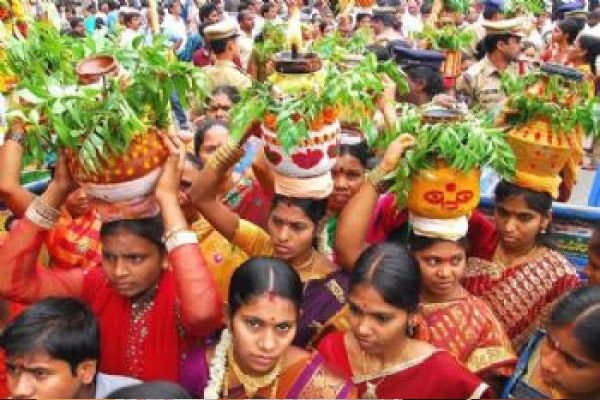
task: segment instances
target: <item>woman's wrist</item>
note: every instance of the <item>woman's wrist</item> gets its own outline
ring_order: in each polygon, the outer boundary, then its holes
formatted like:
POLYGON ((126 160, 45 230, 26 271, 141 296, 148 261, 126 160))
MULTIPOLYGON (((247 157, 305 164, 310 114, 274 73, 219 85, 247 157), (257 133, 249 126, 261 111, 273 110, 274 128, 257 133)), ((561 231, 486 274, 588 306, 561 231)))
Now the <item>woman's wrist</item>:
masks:
POLYGON ((60 216, 60 211, 56 208, 49 205, 40 197, 35 197, 34 199, 28 207, 25 213, 26 218, 40 228, 48 230, 52 229, 54 225, 60 216))
POLYGON ((69 192, 67 188, 63 187, 58 183, 54 181, 51 181, 48 186, 47 190, 39 197, 43 202, 52 208, 59 209, 68 196, 69 192))

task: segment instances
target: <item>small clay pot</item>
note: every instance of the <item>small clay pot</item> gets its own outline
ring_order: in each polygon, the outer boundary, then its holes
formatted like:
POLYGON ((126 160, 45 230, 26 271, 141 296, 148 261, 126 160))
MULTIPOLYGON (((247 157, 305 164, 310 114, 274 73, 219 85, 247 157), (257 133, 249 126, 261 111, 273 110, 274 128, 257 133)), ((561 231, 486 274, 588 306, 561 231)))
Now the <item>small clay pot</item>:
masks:
POLYGON ((113 76, 117 74, 118 70, 118 64, 115 58, 109 55, 96 55, 98 56, 89 57, 78 63, 76 67, 76 73, 81 84, 88 85, 97 83, 101 80, 103 76, 113 76))
POLYGON ((296 57, 292 57, 292 52, 280 52, 274 58, 275 70, 280 73, 291 74, 295 74, 312 73, 320 70, 322 66, 322 62, 316 53, 299 53, 296 57))

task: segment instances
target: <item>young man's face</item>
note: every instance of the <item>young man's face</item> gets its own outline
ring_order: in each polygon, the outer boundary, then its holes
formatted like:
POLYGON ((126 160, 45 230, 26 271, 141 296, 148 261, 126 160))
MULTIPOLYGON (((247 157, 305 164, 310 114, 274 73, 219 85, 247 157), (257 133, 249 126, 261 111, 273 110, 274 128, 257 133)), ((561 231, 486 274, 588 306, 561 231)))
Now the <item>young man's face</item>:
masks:
POLYGON ((88 388, 93 383, 96 373, 96 361, 85 361, 79 364, 74 375, 69 364, 65 361, 53 358, 46 352, 41 350, 23 355, 8 357, 6 361, 7 385, 11 398, 79 398, 93 396, 93 394, 86 393, 84 389, 88 388))

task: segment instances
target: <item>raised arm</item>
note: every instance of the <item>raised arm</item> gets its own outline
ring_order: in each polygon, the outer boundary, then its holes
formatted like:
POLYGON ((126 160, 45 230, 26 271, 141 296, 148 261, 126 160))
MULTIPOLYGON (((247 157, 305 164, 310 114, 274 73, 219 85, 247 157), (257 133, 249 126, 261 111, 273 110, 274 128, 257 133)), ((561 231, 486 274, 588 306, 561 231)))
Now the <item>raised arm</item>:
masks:
POLYGON ((24 132, 23 124, 13 123, 9 131, 6 135, 4 144, 0 148, 0 201, 4 202, 14 215, 18 217, 22 216, 34 197, 32 193, 20 185, 20 172, 22 168, 22 164, 23 148, 22 143, 24 132))
POLYGON ((242 150, 232 143, 229 143, 224 145, 213 154, 199 173, 194 181, 189 197, 191 203, 203 216, 211 225, 215 229, 229 241, 232 242, 238 228, 240 219, 238 215, 233 212, 218 199, 218 187, 225 177, 231 167, 237 163, 243 154, 242 150))
POLYGON ((35 302, 50 296, 65 296, 80 297, 82 293, 83 281, 83 273, 82 269, 62 270, 53 270, 47 269, 37 264, 38 255, 47 231, 59 217, 58 209, 73 188, 64 159, 59 157, 55 178, 49 185, 45 193, 34 200, 28 208, 24 219, 19 222, 17 227, 9 233, 0 246, 0 296, 13 301, 28 303, 35 302))
POLYGON ((191 232, 181 210, 178 199, 179 181, 185 157, 185 146, 178 138, 174 138, 172 143, 168 138, 163 138, 171 151, 171 155, 165 166, 163 173, 157 185, 156 196, 161 208, 164 221, 169 264, 172 268, 174 273, 182 321, 186 328, 196 336, 209 336, 221 323, 222 302, 213 277, 208 269, 200 251, 195 233, 191 232))
POLYGON ((414 144, 413 136, 407 135, 400 135, 388 148, 380 164, 370 173, 358 192, 350 200, 341 212, 338 222, 335 241, 335 248, 338 264, 347 269, 352 269, 359 256, 367 246, 366 239, 371 215, 380 194, 378 190, 379 184, 387 174, 395 170, 403 153, 414 144))

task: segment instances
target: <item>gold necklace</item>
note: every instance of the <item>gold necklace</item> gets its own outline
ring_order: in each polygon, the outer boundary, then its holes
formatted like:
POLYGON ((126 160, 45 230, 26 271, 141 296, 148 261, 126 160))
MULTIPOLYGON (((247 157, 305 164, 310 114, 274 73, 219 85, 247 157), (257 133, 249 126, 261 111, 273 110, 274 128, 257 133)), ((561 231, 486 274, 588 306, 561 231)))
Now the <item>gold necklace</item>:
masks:
MULTIPOLYGON (((386 379, 387 375, 381 377, 378 381, 372 382, 374 379, 365 380, 366 388, 365 392, 362 397, 368 399, 378 399, 379 397, 376 392, 379 385, 386 379)), ((361 349, 362 357, 362 370, 363 376, 369 377, 370 373, 367 367, 367 358, 369 357, 367 353, 361 349)), ((402 359, 403 360, 409 349, 408 342, 407 344, 398 357, 399 360, 391 365, 403 363, 402 359)), ((377 370, 382 372, 386 370, 386 362, 383 360, 381 368, 377 370)))
POLYGON ((532 249, 531 249, 524 254, 513 258, 514 259, 509 259, 506 255, 502 245, 499 245, 493 257, 493 261, 498 264, 504 267, 509 267, 515 265, 518 261, 522 260, 526 260, 538 251, 538 246, 534 245, 532 249))
POLYGON ((307 261, 300 265, 294 268, 300 275, 303 281, 306 280, 306 277, 310 277, 312 275, 317 255, 317 251, 313 250, 310 257, 307 261), (304 274, 306 276, 301 276, 304 274))
POLYGON ((270 386, 272 386, 272 398, 276 397, 275 396, 278 384, 278 379, 281 371, 283 356, 279 359, 271 371, 264 375, 256 377, 250 376, 243 372, 235 360, 233 350, 233 346, 231 346, 228 352, 228 363, 233 373, 237 379, 242 385, 246 394, 249 398, 253 398, 259 389, 270 386))

